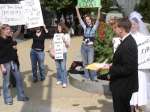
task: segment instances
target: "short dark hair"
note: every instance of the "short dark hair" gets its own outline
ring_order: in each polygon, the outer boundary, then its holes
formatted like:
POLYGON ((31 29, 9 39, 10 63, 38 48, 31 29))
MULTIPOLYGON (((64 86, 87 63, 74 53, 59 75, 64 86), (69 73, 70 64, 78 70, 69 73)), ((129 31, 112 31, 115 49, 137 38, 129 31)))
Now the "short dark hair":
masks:
POLYGON ((121 18, 117 20, 117 26, 124 29, 127 33, 129 33, 131 28, 131 23, 128 18, 121 18))

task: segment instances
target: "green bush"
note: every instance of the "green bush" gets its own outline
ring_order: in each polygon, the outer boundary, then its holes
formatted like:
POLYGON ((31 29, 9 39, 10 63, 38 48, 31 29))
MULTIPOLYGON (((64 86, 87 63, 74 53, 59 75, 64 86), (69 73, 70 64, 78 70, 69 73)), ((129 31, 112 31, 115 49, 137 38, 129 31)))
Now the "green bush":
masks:
POLYGON ((106 23, 102 23, 104 24, 103 26, 101 22, 101 24, 102 28, 99 28, 97 32, 96 40, 94 44, 95 45, 94 49, 95 47, 95 62, 99 62, 101 63, 105 61, 108 63, 111 63, 112 62, 113 52, 112 38, 114 37, 114 33, 111 28, 110 26, 106 25, 106 23), (103 29, 104 33, 104 35, 101 34, 102 30, 100 29, 103 29))
POLYGON ((148 0, 141 0, 140 4, 135 7, 135 11, 136 10, 141 13, 141 14, 143 17, 144 21, 150 23, 150 1, 148 0))

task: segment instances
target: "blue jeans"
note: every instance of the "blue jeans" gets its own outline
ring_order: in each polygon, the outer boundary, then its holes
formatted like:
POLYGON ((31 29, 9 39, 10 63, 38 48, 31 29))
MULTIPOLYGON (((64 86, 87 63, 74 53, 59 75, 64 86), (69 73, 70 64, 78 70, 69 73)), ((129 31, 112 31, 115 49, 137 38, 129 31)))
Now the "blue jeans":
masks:
POLYGON ((21 74, 16 63, 14 61, 13 64, 13 70, 10 69, 12 69, 11 62, 7 62, 9 63, 5 63, 4 66, 5 67, 7 72, 6 73, 5 75, 3 72, 3 91, 4 99, 5 103, 10 102, 12 102, 12 97, 10 91, 9 84, 10 86, 10 79, 9 81, 10 77, 10 70, 11 70, 13 75, 14 75, 16 82, 17 94, 17 98, 20 99, 23 97, 25 97, 24 91, 23 88, 23 83, 22 79, 21 74))
POLYGON ((65 59, 59 60, 55 60, 57 72, 56 77, 57 77, 57 81, 61 81, 63 84, 67 84, 67 74, 66 65, 67 53, 65 53, 63 54, 64 58, 65 59))
POLYGON ((45 79, 45 73, 44 58, 45 56, 44 51, 37 51, 33 49, 31 49, 30 55, 32 67, 32 74, 33 74, 32 78, 33 80, 37 80, 38 79, 37 72, 37 63, 38 65, 40 74, 40 78, 43 79, 45 79))
MULTIPOLYGON (((82 44, 81 47, 81 53, 83 64, 84 67, 88 65, 89 64, 93 63, 94 59, 94 46, 92 45, 88 45, 82 44)), ((93 80, 97 78, 96 76, 96 72, 94 71, 89 70, 85 69, 84 70, 84 75, 83 75, 86 79, 90 79, 93 80)))

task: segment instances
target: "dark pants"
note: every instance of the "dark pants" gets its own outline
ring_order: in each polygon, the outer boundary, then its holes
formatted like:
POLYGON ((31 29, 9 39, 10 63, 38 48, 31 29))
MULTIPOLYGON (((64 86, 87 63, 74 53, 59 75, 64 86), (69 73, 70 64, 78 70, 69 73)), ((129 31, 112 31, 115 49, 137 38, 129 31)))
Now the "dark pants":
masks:
POLYGON ((113 102, 113 104, 114 112, 131 112, 130 105, 130 101, 132 94, 131 92, 131 94, 123 93, 122 94, 120 93, 112 92, 113 102))

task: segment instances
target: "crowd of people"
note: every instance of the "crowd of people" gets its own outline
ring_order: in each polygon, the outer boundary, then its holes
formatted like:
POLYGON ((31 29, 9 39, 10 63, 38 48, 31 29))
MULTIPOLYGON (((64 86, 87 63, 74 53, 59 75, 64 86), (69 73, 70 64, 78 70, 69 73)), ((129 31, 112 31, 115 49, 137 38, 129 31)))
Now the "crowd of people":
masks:
MULTIPOLYGON (((113 23, 111 23, 111 27, 118 37, 120 37, 121 42, 114 54, 112 62, 108 67, 109 71, 109 76, 107 77, 110 82, 110 89, 112 93, 113 104, 114 112, 135 112, 136 110, 143 111, 143 106, 147 105, 149 98, 148 99, 149 94, 148 89, 149 87, 148 76, 150 72, 149 68, 139 67, 140 58, 138 52, 138 46, 142 40, 147 39, 149 33, 143 21, 142 20, 142 16, 137 12, 135 11, 130 14, 128 18, 122 18, 118 19, 114 18, 113 23)), ((14 39, 19 33, 22 28, 18 27, 17 31, 13 33, 10 26, 6 24, 0 25, 0 65, 1 71, 3 75, 3 93, 4 103, 8 105, 12 105, 13 101, 10 90, 10 78, 12 74, 15 78, 17 91, 17 97, 18 101, 27 101, 30 99, 25 94, 23 86, 23 82, 21 74, 19 67, 19 63, 17 51, 17 46, 16 48, 17 43, 14 39)), ((64 88, 66 88, 68 84, 66 64, 67 58, 67 49, 71 46, 70 42, 71 38, 65 23, 61 22, 57 24, 57 28, 52 40, 51 47, 49 51, 51 58, 55 60, 56 68, 56 74, 57 82, 56 84, 60 85, 64 88), (56 55, 61 48, 61 52, 59 52, 60 57, 58 58, 56 55), (60 49, 57 49, 58 46, 60 49)), ((86 66, 94 62, 94 41, 96 38, 96 31, 99 25, 100 13, 100 8, 98 8, 98 14, 95 22, 90 15, 84 15, 84 21, 81 17, 78 6, 76 7, 76 11, 79 22, 82 27, 84 32, 81 47, 81 54, 84 70, 83 78, 86 80, 98 81, 96 72, 89 70, 85 69, 86 66)), ((44 58, 45 56, 44 52, 44 48, 45 40, 48 35, 48 30, 45 25, 38 27, 34 28, 30 36, 32 37, 33 41, 31 48, 30 56, 32 69, 32 80, 34 84, 39 80, 44 82, 45 78, 44 58), (37 71, 37 70, 39 67, 39 77, 37 71)))

